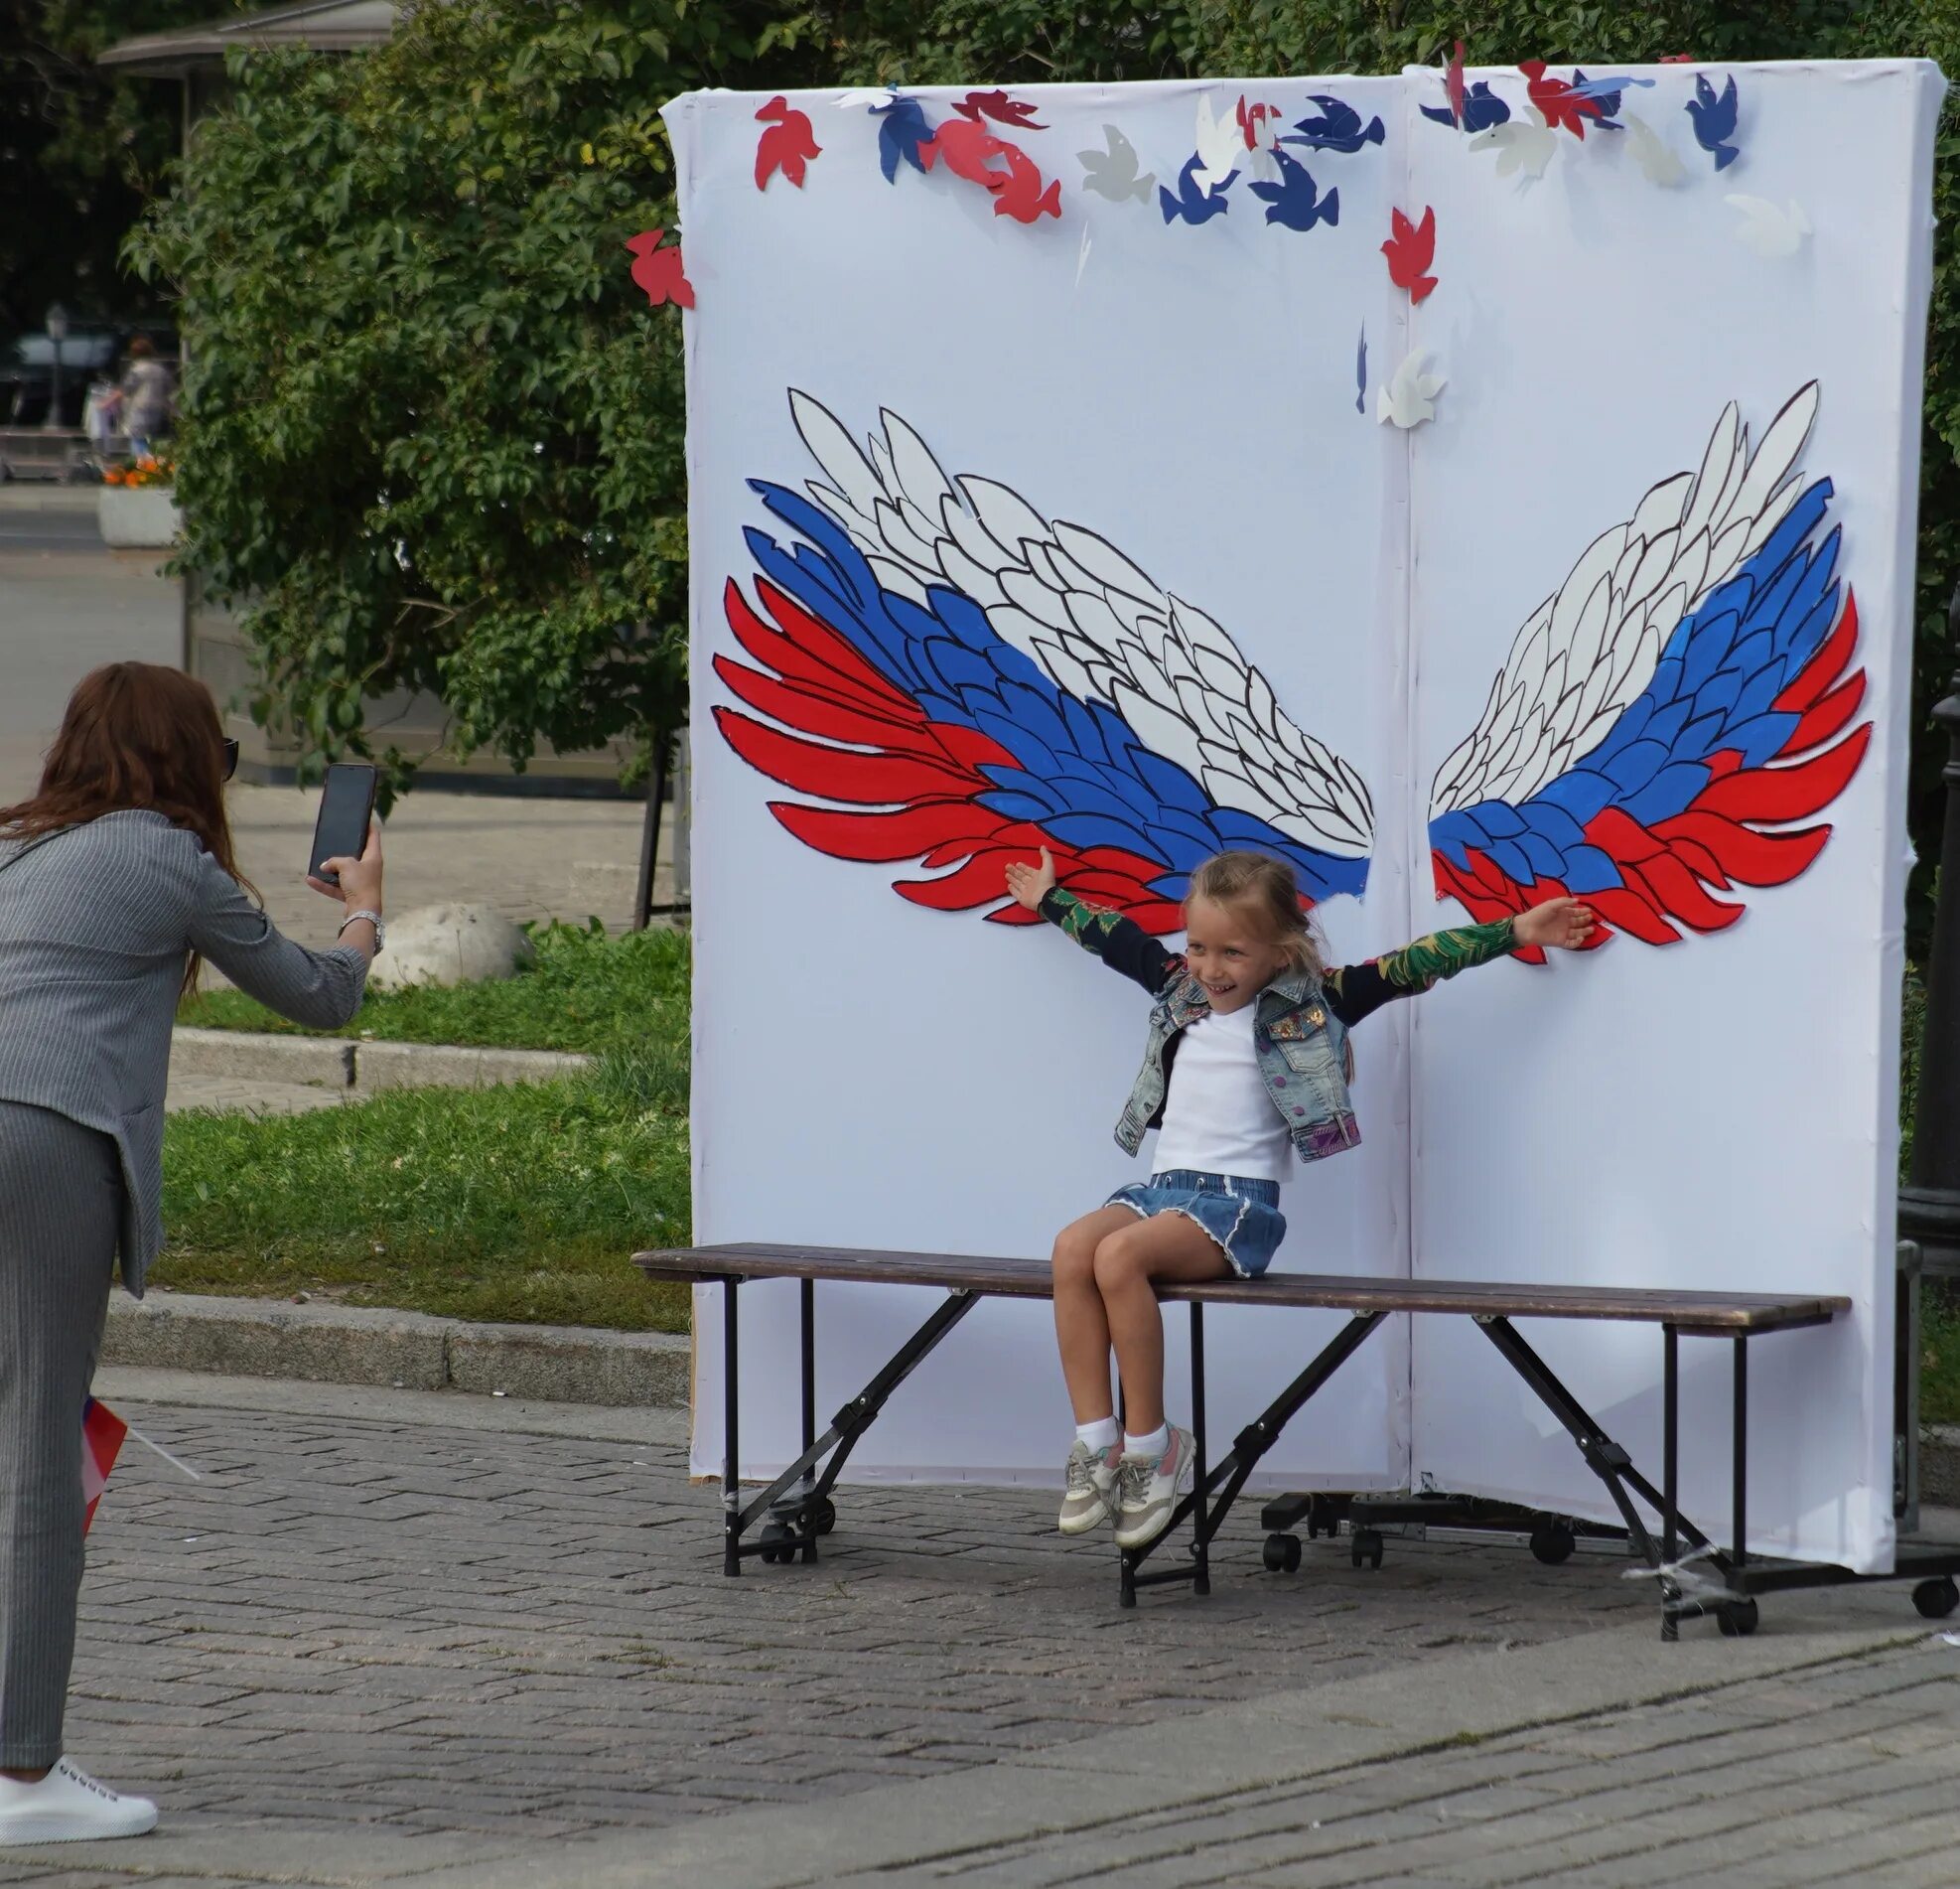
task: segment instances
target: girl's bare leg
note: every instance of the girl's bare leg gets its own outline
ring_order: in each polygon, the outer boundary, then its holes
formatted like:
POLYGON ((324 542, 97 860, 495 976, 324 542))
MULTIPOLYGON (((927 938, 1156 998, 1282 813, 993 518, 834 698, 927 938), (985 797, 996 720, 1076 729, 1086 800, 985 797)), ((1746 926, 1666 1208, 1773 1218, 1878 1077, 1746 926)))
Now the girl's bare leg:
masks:
POLYGON ((1140 1222, 1132 1217, 1128 1225, 1105 1235, 1094 1249, 1093 1276, 1117 1359, 1125 1400, 1125 1428, 1130 1435, 1146 1435, 1164 1423, 1164 1342, 1162 1313, 1152 1282, 1224 1277, 1231 1270, 1220 1248, 1199 1227, 1182 1215, 1166 1213, 1140 1222))
POLYGON ((1129 1209, 1107 1206, 1071 1224, 1056 1236, 1052 1252, 1053 1310, 1062 1370, 1077 1425, 1088 1424, 1113 1415, 1109 1361, 1112 1337, 1094 1272, 1099 1244, 1121 1229, 1143 1225, 1129 1209))

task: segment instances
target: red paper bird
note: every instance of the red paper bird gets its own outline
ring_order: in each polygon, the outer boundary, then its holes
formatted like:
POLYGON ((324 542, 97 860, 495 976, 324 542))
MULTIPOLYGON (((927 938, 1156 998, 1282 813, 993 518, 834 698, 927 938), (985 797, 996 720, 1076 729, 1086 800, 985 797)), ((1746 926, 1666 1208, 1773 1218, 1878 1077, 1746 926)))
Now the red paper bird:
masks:
POLYGON ((1387 259, 1391 282, 1409 293, 1412 304, 1422 302, 1437 286, 1437 277, 1426 273, 1434 261, 1436 222, 1434 208, 1426 209, 1421 224, 1415 224, 1397 208, 1391 212, 1391 237, 1380 246, 1387 259))
POLYGON ((1258 127, 1266 119, 1277 119, 1280 115, 1278 108, 1261 103, 1249 104, 1242 94, 1236 107, 1236 116, 1247 151, 1260 149, 1261 139, 1258 127))
POLYGON ((917 147, 921 167, 929 171, 941 157, 954 175, 993 191, 1007 182, 1009 174, 1005 168, 994 168, 991 161, 1014 151, 1014 147, 984 129, 977 119, 952 118, 942 122, 931 139, 917 147))
POLYGON ((994 186, 995 216, 1008 216, 1027 224, 1033 224, 1042 214, 1059 218, 1059 182, 1051 181, 1045 186, 1039 166, 1022 151, 1010 145, 1002 145, 1010 163, 1006 180, 994 186))
POLYGON ((1598 101, 1575 91, 1570 81, 1546 77, 1547 67, 1543 60, 1520 62, 1518 70, 1527 77, 1527 92, 1531 103, 1539 109, 1551 129, 1568 129, 1582 141, 1585 136, 1585 119, 1600 119, 1602 111, 1598 101))
POLYGON ((794 187, 803 187, 807 161, 820 156, 809 117, 804 112, 789 107, 783 95, 774 96, 755 114, 757 120, 770 125, 759 140, 755 170, 756 188, 765 189, 771 176, 779 171, 794 187))
POLYGON ((1446 94, 1453 121, 1461 128, 1464 120, 1465 96, 1465 46, 1463 40, 1457 40, 1445 74, 1446 94))
POLYGON ((1035 122, 1032 115, 1037 108, 1030 103, 1012 99, 1003 88, 989 91, 971 91, 952 108, 969 121, 977 123, 983 115, 999 123, 1026 130, 1038 130, 1048 128, 1035 122))
POLYGON ((678 242, 664 248, 660 247, 665 231, 657 227, 631 237, 625 246, 636 257, 631 266, 632 280, 646 293, 650 306, 658 307, 670 301, 683 308, 694 309, 695 293, 683 270, 682 250, 678 242))
POLYGON ((1660 64, 1687 63, 1694 63, 1695 59, 1693 54, 1684 54, 1660 56, 1656 62, 1660 64))

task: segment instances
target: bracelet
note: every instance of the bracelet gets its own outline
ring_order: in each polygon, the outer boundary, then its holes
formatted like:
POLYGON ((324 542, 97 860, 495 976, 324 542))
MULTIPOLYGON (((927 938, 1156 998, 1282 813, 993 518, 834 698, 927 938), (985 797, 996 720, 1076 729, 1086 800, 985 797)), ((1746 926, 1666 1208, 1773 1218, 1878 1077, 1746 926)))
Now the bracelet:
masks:
POLYGON ((384 946, 384 928, 381 913, 364 908, 348 914, 337 934, 337 939, 344 936, 348 927, 358 921, 364 920, 372 925, 375 935, 375 950, 377 955, 384 946))

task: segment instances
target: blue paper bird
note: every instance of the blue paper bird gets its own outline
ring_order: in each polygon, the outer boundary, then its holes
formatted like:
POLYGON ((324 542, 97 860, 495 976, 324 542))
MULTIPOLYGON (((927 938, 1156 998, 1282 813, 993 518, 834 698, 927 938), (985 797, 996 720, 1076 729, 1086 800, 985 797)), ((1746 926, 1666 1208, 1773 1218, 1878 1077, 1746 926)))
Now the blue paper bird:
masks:
POLYGON ((1300 162, 1277 148, 1273 154, 1280 168, 1280 180, 1273 183, 1254 182, 1249 189, 1268 204, 1266 222, 1277 222, 1299 231, 1311 230, 1317 223, 1338 224, 1338 189, 1321 195, 1312 176, 1300 162))
POLYGON ((1159 186, 1160 204, 1166 224, 1180 219, 1191 224, 1200 224, 1229 211, 1229 204, 1225 194, 1239 173, 1235 169, 1210 193, 1202 192, 1194 182, 1201 160, 1195 152, 1179 174, 1179 191, 1174 195, 1167 187, 1159 186))
POLYGON ((1625 127, 1616 121, 1623 90, 1635 82, 1652 84, 1652 80, 1640 81, 1621 75, 1589 81, 1583 71, 1575 69, 1571 88, 1572 93, 1587 98, 1596 106, 1598 115, 1591 120, 1596 127, 1620 130, 1625 127))
MULTIPOLYGON (((1507 103, 1499 96, 1491 92, 1488 81, 1474 81, 1465 95, 1462 129, 1465 133, 1477 133, 1510 121, 1510 111, 1507 103)), ((1455 122, 1448 105, 1441 107, 1420 107, 1424 116, 1447 126, 1455 122)))
POLYGON ((895 182, 898 165, 902 158, 922 175, 926 168, 919 155, 920 147, 934 137, 934 129, 927 120, 922 107, 915 98, 896 95, 888 105, 873 107, 873 115, 879 118, 880 168, 888 184, 895 182))
POLYGON ((1366 143, 1383 144, 1385 135, 1382 120, 1377 115, 1363 128, 1359 114, 1342 100, 1330 95, 1310 94, 1311 101, 1322 108, 1320 115, 1304 118, 1293 127, 1295 135, 1281 138, 1278 142, 1351 154, 1358 152, 1366 143))
POLYGON ((1724 170, 1739 157, 1739 147, 1729 142, 1736 134, 1739 109, 1738 87, 1733 75, 1729 76, 1724 91, 1718 96, 1705 74, 1698 74, 1695 81, 1696 97, 1684 106, 1691 118, 1698 143, 1714 157, 1717 172, 1724 170))
POLYGON ((1364 323, 1359 334, 1356 361, 1356 374, 1357 390, 1354 410, 1365 416, 1365 396, 1367 384, 1367 347, 1364 323))

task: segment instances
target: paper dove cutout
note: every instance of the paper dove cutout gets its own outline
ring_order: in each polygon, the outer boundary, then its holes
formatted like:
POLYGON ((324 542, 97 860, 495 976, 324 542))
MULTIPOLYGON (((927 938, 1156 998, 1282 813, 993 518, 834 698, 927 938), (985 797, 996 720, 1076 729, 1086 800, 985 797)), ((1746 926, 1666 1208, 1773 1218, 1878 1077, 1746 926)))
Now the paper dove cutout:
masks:
POLYGON ((1742 214, 1743 220, 1735 227, 1735 236, 1764 259, 1781 259, 1795 254, 1812 231, 1802 208, 1792 199, 1783 209, 1764 199, 1745 194, 1730 194, 1723 201, 1742 214))
POLYGON ((1237 156, 1241 167, 1249 179, 1270 184, 1283 179, 1277 160, 1279 116, 1277 108, 1260 103, 1251 104, 1241 95, 1234 115, 1239 126, 1244 148, 1237 156))
POLYGON ((1238 175, 1236 171, 1228 172, 1217 191, 1205 192, 1196 180, 1201 158, 1194 153, 1186 163, 1179 176, 1179 188, 1176 194, 1161 184, 1158 189, 1159 202, 1166 224, 1178 219, 1195 226, 1229 211, 1229 201, 1224 192, 1238 175))
POLYGON ((874 107, 889 103, 896 94, 896 87, 861 87, 845 91, 835 101, 836 107, 842 109, 874 107))
POLYGON ((1501 179, 1519 173, 1529 182, 1542 179, 1556 149, 1558 136, 1535 107, 1526 106, 1526 120, 1512 120, 1475 135, 1470 141, 1470 149, 1493 148, 1499 152, 1495 174, 1501 179))
POLYGON ((1364 323, 1359 332, 1355 366, 1357 390, 1355 400, 1355 411, 1365 417, 1365 396, 1367 381, 1367 347, 1364 323))
POLYGON ((755 113, 756 120, 769 126, 760 137, 755 164, 756 189, 764 190, 773 176, 779 173, 794 187, 803 187, 807 163, 822 154, 814 138, 812 124, 806 113, 788 106, 785 96, 776 94, 755 113))
POLYGON ((695 306, 695 291, 685 275, 681 248, 678 241, 664 248, 660 246, 666 231, 660 227, 653 227, 630 238, 624 246, 636 257, 630 268, 631 279, 647 296, 649 305, 657 307, 669 302, 691 311, 695 306))
POLYGON ((881 171, 887 183, 895 183, 898 166, 902 160, 923 175, 928 167, 920 152, 934 140, 935 133, 918 101, 912 97, 891 94, 873 108, 873 115, 879 119, 879 142, 881 171))
POLYGON ((1391 209, 1391 237, 1379 246, 1386 257, 1391 282, 1409 293, 1412 304, 1422 302, 1436 287, 1438 279, 1426 272, 1433 266, 1436 236, 1436 218, 1434 207, 1426 209, 1420 224, 1415 223, 1399 209, 1391 209))
POLYGON ((1719 173, 1735 161, 1741 152, 1734 143, 1739 115, 1739 94, 1735 78, 1729 74, 1723 92, 1718 95, 1706 74, 1696 74, 1695 97, 1683 107, 1691 117, 1698 144, 1714 158, 1715 168, 1719 173))
POLYGON ((1422 369, 1429 352, 1418 350, 1405 357, 1386 386, 1377 390, 1377 423, 1391 423, 1405 431, 1434 418, 1434 402, 1447 383, 1442 376, 1424 373, 1422 369))
POLYGON ((1238 168, 1246 153, 1245 139, 1235 117, 1217 118, 1213 113, 1210 99, 1208 94, 1199 96, 1195 121, 1196 169, 1192 177, 1197 193, 1203 196, 1221 188, 1238 168))
POLYGON ((1113 202, 1121 202, 1132 199, 1148 205, 1155 182, 1154 173, 1139 173, 1137 153, 1123 132, 1115 126, 1105 124, 1103 128, 1107 151, 1084 150, 1076 154, 1086 173, 1082 187, 1113 202))
POLYGON ((1320 223, 1338 224, 1338 189, 1330 189, 1323 196, 1310 172, 1287 152, 1279 151, 1275 154, 1277 181, 1251 183, 1247 188, 1267 204, 1265 221, 1305 232, 1320 223))
POLYGON ((1687 171, 1684 162, 1643 119, 1629 111, 1623 114, 1623 124, 1629 135, 1629 146, 1636 162, 1648 181, 1660 187, 1671 188, 1678 186, 1686 179, 1687 171))

